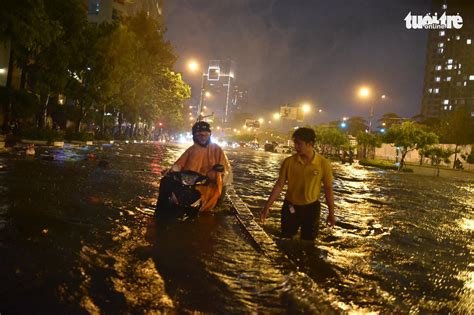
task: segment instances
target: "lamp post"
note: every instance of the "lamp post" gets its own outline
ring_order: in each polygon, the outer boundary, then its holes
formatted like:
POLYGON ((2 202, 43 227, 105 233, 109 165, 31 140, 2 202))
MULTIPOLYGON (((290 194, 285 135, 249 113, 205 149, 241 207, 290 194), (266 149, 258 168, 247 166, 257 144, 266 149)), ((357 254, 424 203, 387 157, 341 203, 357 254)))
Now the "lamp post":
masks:
MULTIPOLYGON (((372 126, 374 107, 374 102, 376 101, 371 99, 371 93, 372 95, 370 88, 366 87, 361 87, 358 93, 360 98, 369 100, 370 107, 369 118, 369 124, 368 133, 370 134, 372 131, 372 126)), ((387 95, 383 94, 379 96, 382 100, 386 99, 386 96, 387 95)))
MULTIPOLYGON (((199 102, 197 108, 197 117, 196 121, 201 121, 204 117, 202 114, 203 100, 205 95, 204 86, 204 79, 205 73, 201 72, 201 82, 200 93, 199 102)), ((200 65, 194 60, 192 60, 188 62, 188 69, 193 73, 200 70, 200 65)))
MULTIPOLYGON (((371 92, 369 88, 367 87, 361 87, 358 93, 360 98, 365 99, 369 99, 371 92)), ((369 133, 371 133, 373 116, 373 102, 370 102, 369 122, 368 134, 369 133)))

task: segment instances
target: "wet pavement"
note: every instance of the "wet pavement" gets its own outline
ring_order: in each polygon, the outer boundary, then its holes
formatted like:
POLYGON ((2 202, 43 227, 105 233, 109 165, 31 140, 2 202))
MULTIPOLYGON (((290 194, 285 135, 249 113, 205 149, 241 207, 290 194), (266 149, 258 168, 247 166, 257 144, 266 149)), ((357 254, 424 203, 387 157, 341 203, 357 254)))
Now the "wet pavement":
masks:
MULTIPOLYGON (((313 313, 321 311, 319 293, 339 312, 354 310, 374 312, 472 313, 474 308, 472 242, 474 227, 474 181, 426 177, 334 163, 337 226, 332 229, 323 226, 317 244, 281 239, 279 235, 279 202, 275 204, 264 229, 292 264, 283 264, 263 254, 236 219, 228 202, 214 214, 165 226, 154 219, 153 214, 160 175, 184 150, 185 146, 166 146, 159 144, 124 144, 95 147, 39 148, 33 158, 17 151, 0 156, 0 303, 0 313, 104 313, 108 314, 169 312, 244 313, 313 313), (305 281, 301 274, 312 280, 305 281)), ((229 150, 227 154, 234 168, 235 191, 257 217, 277 176, 279 164, 285 155, 257 151, 229 150)))

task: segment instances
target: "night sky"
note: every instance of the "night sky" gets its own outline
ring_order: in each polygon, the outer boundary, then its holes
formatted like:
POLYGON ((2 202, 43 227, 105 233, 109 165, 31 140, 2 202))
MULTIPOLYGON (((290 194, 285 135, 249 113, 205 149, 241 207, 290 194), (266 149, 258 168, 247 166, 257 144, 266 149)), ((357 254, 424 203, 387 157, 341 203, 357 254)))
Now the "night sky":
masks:
POLYGON ((167 30, 166 38, 172 42, 179 57, 176 70, 184 73, 184 79, 192 86, 193 95, 192 103, 197 104, 200 84, 200 74, 191 75, 185 68, 187 62, 191 57, 205 65, 209 59, 233 59, 237 64, 237 80, 248 85, 250 111, 268 117, 286 102, 294 105, 307 101, 324 110, 321 114, 314 111, 309 119, 316 123, 339 119, 344 116, 369 116, 369 105, 356 97, 356 90, 362 84, 369 85, 373 90, 374 114, 377 119, 384 113, 394 112, 403 117, 411 117, 420 113, 425 63, 426 59, 427 30, 406 30, 404 18, 409 13, 423 15, 430 12, 431 0, 395 1, 363 0, 174 0, 165 2, 164 13, 167 30), (388 96, 383 100, 377 98, 383 94, 388 96))

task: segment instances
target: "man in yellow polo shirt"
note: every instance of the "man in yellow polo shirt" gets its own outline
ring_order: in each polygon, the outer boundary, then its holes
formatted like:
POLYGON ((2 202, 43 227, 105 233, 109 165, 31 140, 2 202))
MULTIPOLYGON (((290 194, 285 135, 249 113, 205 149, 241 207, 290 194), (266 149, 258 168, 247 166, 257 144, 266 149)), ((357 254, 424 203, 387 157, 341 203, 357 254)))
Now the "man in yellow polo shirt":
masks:
POLYGON ((285 159, 281 166, 279 178, 275 184, 268 200, 261 212, 261 219, 264 223, 270 208, 274 201, 278 198, 286 183, 288 187, 281 213, 281 229, 283 237, 293 237, 301 226, 301 238, 307 240, 314 240, 318 234, 320 214, 320 204, 319 199, 322 184, 323 185, 326 201, 329 211, 327 222, 330 226, 335 224, 333 187, 333 176, 330 162, 314 150, 315 139, 316 137, 313 129, 304 127, 296 130, 292 136, 295 145, 295 149, 297 153, 285 159))

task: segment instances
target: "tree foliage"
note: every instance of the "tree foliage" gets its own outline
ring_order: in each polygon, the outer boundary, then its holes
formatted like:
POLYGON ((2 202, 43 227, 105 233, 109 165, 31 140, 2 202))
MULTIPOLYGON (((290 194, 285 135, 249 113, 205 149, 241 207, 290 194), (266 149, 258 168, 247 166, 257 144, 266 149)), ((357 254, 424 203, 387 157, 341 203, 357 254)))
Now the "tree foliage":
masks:
POLYGON ((398 125, 393 125, 386 133, 383 138, 384 142, 389 143, 393 143, 395 146, 400 148, 402 153, 402 157, 400 163, 400 168, 404 167, 404 160, 408 152, 417 149, 421 150, 427 146, 438 143, 438 136, 432 132, 426 131, 424 127, 414 122, 408 121, 398 125))
MULTIPOLYGON (((44 126, 48 114, 55 112, 67 117, 56 123, 59 127, 66 128, 66 120, 74 121, 76 133, 82 130, 85 121, 104 134, 107 125, 105 121, 106 114, 114 116, 120 134, 123 125, 127 125, 132 137, 139 126, 146 125, 150 127, 158 120, 167 122, 167 127, 176 129, 182 126, 182 109, 184 101, 190 97, 190 87, 185 83, 180 75, 172 70, 177 57, 170 42, 164 39, 165 28, 162 20, 156 20, 142 12, 115 22, 97 25, 88 23, 82 0, 18 0, 7 2, 0 12, 0 41, 11 43, 12 60, 22 73, 22 88, 39 97, 37 116, 38 127, 44 126), (57 99, 59 95, 66 95, 68 110, 58 107, 57 99)), ((9 92, 4 92, 2 98, 4 111, 12 107, 5 105, 17 99, 9 92)), ((25 120, 26 110, 15 110, 19 119, 25 120)), ((3 116, 11 119, 9 113, 3 116)), ((26 105, 21 102, 18 106, 26 105)))
POLYGON ((341 148, 347 148, 349 145, 349 141, 346 134, 343 133, 340 129, 333 127, 327 127, 319 126, 315 128, 316 138, 316 143, 321 149, 321 154, 337 154, 341 148))

